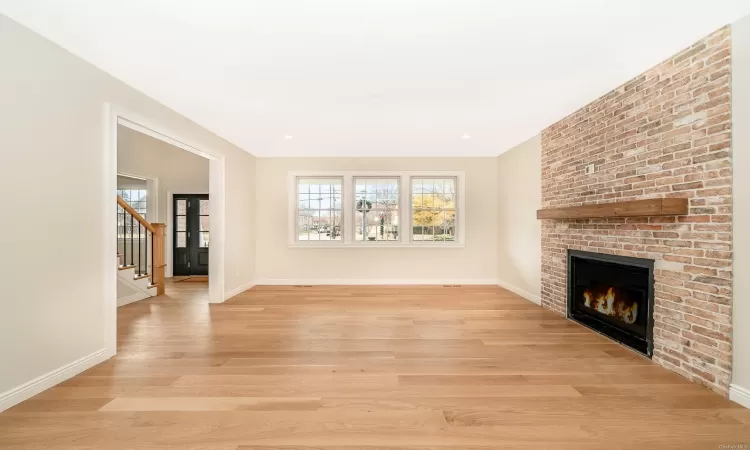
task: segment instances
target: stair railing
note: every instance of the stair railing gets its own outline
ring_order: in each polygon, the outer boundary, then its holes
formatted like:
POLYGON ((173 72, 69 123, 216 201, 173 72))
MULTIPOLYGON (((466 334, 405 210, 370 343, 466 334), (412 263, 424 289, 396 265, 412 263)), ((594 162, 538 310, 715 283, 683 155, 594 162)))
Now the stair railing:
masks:
POLYGON ((149 223, 123 199, 117 195, 117 237, 118 253, 120 257, 120 268, 135 268, 136 278, 150 277, 152 286, 156 287, 158 295, 163 295, 165 288, 164 276, 165 268, 165 224, 159 223, 149 223))

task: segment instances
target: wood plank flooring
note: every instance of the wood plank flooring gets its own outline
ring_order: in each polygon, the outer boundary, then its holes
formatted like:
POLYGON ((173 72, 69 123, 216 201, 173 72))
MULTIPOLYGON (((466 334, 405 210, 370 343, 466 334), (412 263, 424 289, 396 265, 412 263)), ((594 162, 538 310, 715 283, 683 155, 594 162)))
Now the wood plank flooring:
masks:
POLYGON ((166 295, 118 308, 118 356, 9 410, 0 415, 0 449, 166 449, 199 450, 508 449, 718 449, 723 445, 750 445, 750 412, 589 331, 496 286, 446 287, 391 286, 345 287, 256 287, 220 305, 207 305, 207 284, 198 282, 169 283, 166 295))

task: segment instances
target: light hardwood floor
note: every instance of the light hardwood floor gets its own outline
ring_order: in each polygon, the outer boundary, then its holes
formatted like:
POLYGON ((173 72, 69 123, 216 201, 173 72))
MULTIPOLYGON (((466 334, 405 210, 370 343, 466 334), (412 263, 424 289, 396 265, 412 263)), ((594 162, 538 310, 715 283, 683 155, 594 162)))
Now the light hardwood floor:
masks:
POLYGON ((721 445, 750 445, 750 411, 687 381, 628 350, 496 286, 452 287, 256 287, 220 305, 207 305, 207 284, 198 282, 169 283, 166 295, 118 308, 119 356, 0 414, 0 449, 166 449, 197 450, 322 449, 597 449, 719 449, 721 445))

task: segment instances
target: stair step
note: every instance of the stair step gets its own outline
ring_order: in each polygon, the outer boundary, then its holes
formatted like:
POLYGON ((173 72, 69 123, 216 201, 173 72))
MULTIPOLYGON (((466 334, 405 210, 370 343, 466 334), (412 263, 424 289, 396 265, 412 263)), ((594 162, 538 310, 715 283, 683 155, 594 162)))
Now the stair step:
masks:
POLYGON ((140 274, 142 275, 138 275, 134 276, 134 280, 137 280, 149 277, 152 276, 149 274, 140 274))
POLYGON ((118 267, 118 270, 126 270, 137 267, 135 266, 137 265, 122 265, 118 267))

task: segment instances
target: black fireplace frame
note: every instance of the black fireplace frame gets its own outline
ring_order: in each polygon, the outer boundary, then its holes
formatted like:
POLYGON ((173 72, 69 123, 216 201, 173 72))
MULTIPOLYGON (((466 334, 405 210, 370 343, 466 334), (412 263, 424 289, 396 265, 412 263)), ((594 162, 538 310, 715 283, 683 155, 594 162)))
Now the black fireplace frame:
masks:
POLYGON ((567 253, 567 318, 620 343, 650 358, 653 354, 653 320, 654 298, 654 260, 598 253, 569 249, 567 253), (574 312, 573 282, 575 278, 574 267, 572 263, 573 258, 577 258, 603 262, 614 263, 648 269, 648 284, 647 307, 648 312, 646 328, 646 342, 595 317, 595 316, 574 312))

